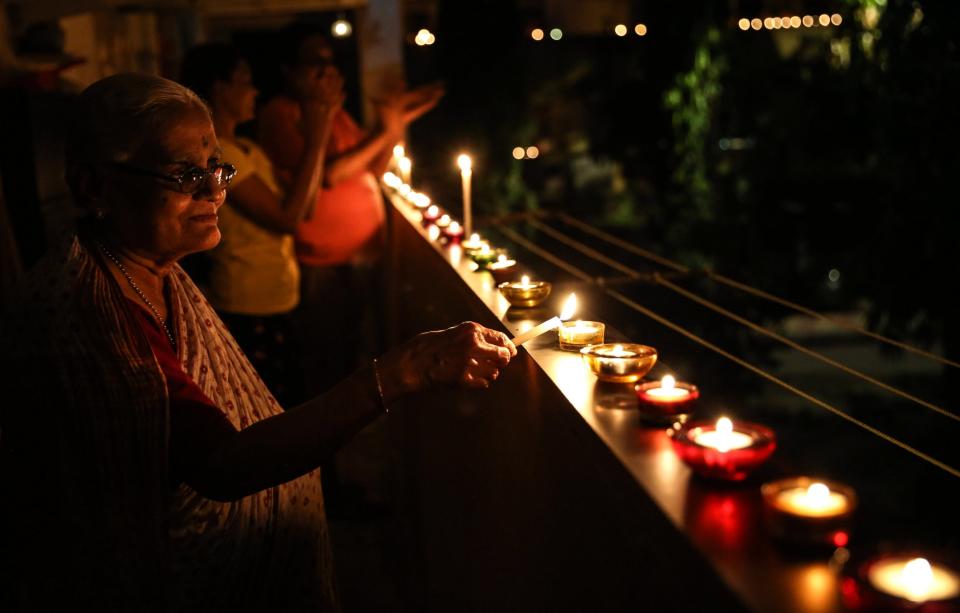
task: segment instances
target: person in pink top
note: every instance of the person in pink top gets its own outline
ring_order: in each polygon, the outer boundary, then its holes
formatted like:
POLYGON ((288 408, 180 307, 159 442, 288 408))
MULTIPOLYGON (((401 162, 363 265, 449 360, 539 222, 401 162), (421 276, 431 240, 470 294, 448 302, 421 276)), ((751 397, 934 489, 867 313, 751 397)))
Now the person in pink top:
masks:
MULTIPOLYGON (((429 86, 415 90, 395 92, 376 102, 379 120, 376 126, 366 131, 343 109, 333 119, 326 157, 326 170, 313 215, 299 224, 295 237, 296 256, 301 267, 301 300, 297 316, 303 343, 308 392, 318 393, 352 369, 356 356, 333 355, 328 347, 358 347, 364 318, 369 318, 376 301, 370 298, 376 285, 377 265, 382 244, 385 213, 378 178, 384 171, 395 146, 411 122, 435 106, 443 94, 442 86, 429 86)), ((308 26, 296 23, 283 33, 283 43, 288 49, 281 60, 288 91, 271 99, 261 110, 258 123, 259 142, 273 163, 280 181, 290 180, 304 153, 305 142, 301 119, 299 84, 310 82, 310 76, 333 67, 333 51, 324 37, 308 26)))

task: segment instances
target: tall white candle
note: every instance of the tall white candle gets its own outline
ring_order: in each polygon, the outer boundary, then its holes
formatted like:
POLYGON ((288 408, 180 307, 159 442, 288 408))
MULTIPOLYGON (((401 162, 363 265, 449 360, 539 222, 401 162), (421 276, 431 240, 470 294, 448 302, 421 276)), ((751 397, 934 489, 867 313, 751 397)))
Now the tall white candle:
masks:
POLYGON ((462 190, 464 229, 466 235, 472 235, 472 216, 471 193, 472 165, 472 160, 467 154, 460 154, 457 159, 458 166, 460 167, 462 182, 462 190))

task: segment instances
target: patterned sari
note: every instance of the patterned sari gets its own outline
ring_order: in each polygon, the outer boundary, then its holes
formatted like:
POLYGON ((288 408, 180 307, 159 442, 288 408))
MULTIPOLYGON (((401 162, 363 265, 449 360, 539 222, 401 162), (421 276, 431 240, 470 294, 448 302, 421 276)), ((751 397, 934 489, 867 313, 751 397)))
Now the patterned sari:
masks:
MULTIPOLYGON (((0 415, 4 516, 2 549, 7 557, 2 573, 12 583, 3 590, 14 595, 13 610, 47 609, 56 603, 69 603, 71 607, 134 611, 219 610, 324 611, 337 609, 318 471, 229 503, 204 498, 184 484, 170 484, 168 455, 169 401, 164 376, 130 305, 96 253, 75 237, 44 259, 27 277, 22 294, 0 329, 0 367, 3 374, 0 415)), ((210 306, 184 272, 177 266, 167 280, 181 366, 238 429, 280 412, 279 407, 210 306)))

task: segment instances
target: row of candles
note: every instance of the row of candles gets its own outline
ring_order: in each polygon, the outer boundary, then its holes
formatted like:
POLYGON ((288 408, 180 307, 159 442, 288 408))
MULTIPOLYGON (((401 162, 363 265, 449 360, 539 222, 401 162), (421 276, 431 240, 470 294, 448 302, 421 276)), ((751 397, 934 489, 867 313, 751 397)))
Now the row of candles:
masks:
MULTIPOLYGON (((560 350, 579 351, 588 369, 603 382, 634 385, 641 417, 645 423, 660 426, 672 424, 668 431, 675 452, 696 474, 707 480, 742 481, 773 454, 777 440, 770 427, 722 417, 715 422, 690 421, 700 395, 697 387, 666 374, 661 380, 639 382, 657 363, 658 350, 638 343, 604 343, 605 325, 599 321, 572 320, 577 308, 576 295, 569 295, 560 313, 512 339, 517 347, 556 329, 560 350)), ((919 554, 879 554, 849 568, 846 564, 840 590, 845 605, 852 610, 914 610, 919 603, 945 604, 948 610, 960 605, 960 572, 941 561, 933 562, 919 554)), ((794 477, 766 483, 761 488, 765 517, 772 536, 778 541, 791 546, 840 547, 847 545, 857 498, 853 489, 841 483, 807 477, 794 477)), ((402 175, 389 172, 382 177, 385 185, 418 210, 431 239, 458 246, 477 264, 477 270, 491 272, 500 292, 513 309, 527 309, 539 306, 550 296, 552 285, 545 281, 531 281, 527 275, 516 281, 517 263, 502 249, 496 249, 471 230, 470 188, 471 168, 469 157, 461 155, 458 161, 464 188, 464 227, 425 195, 409 187, 409 157, 395 157, 395 166, 402 175)))

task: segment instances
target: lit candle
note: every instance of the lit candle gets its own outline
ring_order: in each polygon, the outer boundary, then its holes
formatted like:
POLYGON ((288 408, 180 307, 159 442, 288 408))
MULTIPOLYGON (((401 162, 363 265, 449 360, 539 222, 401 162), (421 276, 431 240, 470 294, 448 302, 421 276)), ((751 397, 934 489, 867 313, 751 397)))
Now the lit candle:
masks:
POLYGON ((690 390, 680 387, 676 387, 676 379, 671 375, 666 375, 661 380, 659 387, 653 387, 646 392, 649 396, 661 402, 675 402, 687 400, 691 394, 690 390))
POLYGON ((747 434, 734 430, 732 421, 726 417, 720 417, 714 429, 700 429, 691 436, 692 440, 699 445, 717 450, 722 453, 734 450, 748 448, 753 442, 753 438, 747 434))
POLYGON ((571 293, 567 300, 566 300, 559 316, 551 318, 545 321, 526 332, 514 337, 512 340, 515 345, 519 346, 543 334, 556 328, 561 325, 563 321, 572 317, 575 312, 577 307, 576 295, 571 293))
POLYGON ((422 214, 424 222, 432 224, 434 222, 438 219, 440 215, 439 208, 435 205, 430 205, 422 214))
POLYGON ((401 178, 405 184, 411 185, 412 167, 412 161, 410 158, 403 156, 398 161, 398 169, 399 169, 401 178))
MULTIPOLYGON (((471 234, 469 239, 465 240, 462 245, 464 251, 469 254, 470 252, 482 249, 485 244, 488 248, 490 246, 487 242, 481 239, 479 234, 475 233, 471 234)), ((464 234, 466 234, 466 230, 464 230, 464 234)))
POLYGON ((779 510, 796 515, 807 517, 831 517, 845 513, 849 507, 849 501, 847 496, 839 492, 831 490, 825 483, 815 482, 806 487, 797 487, 786 489, 778 493, 774 499, 774 504, 779 510))
POLYGON ((438 227, 442 230, 446 228, 450 225, 452 220, 448 214, 443 214, 435 222, 438 227))
POLYGON ((447 242, 453 245, 457 244, 461 241, 463 234, 463 230, 458 221, 451 221, 448 227, 444 231, 443 233, 446 238, 447 242))
POLYGON ((383 176, 383 182, 389 187, 393 189, 398 189, 403 183, 401 178, 392 172, 387 171, 383 176))
POLYGON ((405 149, 403 144, 396 144, 393 148, 393 155, 394 163, 399 166, 399 160, 405 157, 405 149))
POLYGON ((538 305, 549 296, 552 288, 551 284, 546 282, 531 282, 528 276, 524 275, 520 282, 504 282, 499 284, 498 288, 502 294, 512 306, 528 308, 533 307, 538 305))
POLYGON ((654 425, 668 425, 678 420, 685 421, 693 409, 695 402, 699 396, 699 392, 696 386, 682 382, 677 382, 672 375, 666 375, 659 381, 652 381, 638 384, 635 389, 638 397, 641 420, 654 425))
POLYGON ((843 484, 812 479, 807 477, 796 477, 766 483, 761 488, 767 527, 774 538, 784 544, 833 548, 846 546, 849 542, 851 517, 856 506, 856 495, 852 488, 843 484))
POLYGON ((746 478, 750 472, 765 462, 776 449, 775 435, 770 429, 761 425, 742 422, 733 423, 729 418, 722 417, 714 424, 707 422, 676 422, 668 432, 675 451, 694 472, 703 477, 731 481, 740 481, 746 478))
POLYGON ((398 193, 403 197, 408 198, 412 190, 408 184, 402 183, 397 189, 398 193))
POLYGON ((471 236, 472 232, 471 184, 472 172, 472 160, 467 154, 460 154, 457 159, 457 162, 461 172, 463 201, 463 216, 465 233, 471 236))
POLYGON ((587 345, 603 343, 605 328, 604 323, 593 321, 578 320, 570 322, 564 322, 558 330, 558 337, 560 348, 567 350, 579 350, 587 345))
POLYGON ((431 206, 431 201, 430 197, 423 193, 414 192, 410 192, 408 198, 417 208, 422 210, 427 208, 431 206))
POLYGON ((637 380, 647 373, 653 366, 657 359, 657 353, 654 348, 639 344, 630 343, 626 344, 604 344, 588 345, 581 350, 581 354, 593 373, 602 381, 621 383, 632 382, 637 380))
POLYGON ((868 572, 868 579, 874 588, 890 595, 916 603, 952 599, 960 596, 960 577, 949 568, 931 563, 925 558, 892 557, 882 558, 871 565, 868 572))

